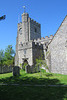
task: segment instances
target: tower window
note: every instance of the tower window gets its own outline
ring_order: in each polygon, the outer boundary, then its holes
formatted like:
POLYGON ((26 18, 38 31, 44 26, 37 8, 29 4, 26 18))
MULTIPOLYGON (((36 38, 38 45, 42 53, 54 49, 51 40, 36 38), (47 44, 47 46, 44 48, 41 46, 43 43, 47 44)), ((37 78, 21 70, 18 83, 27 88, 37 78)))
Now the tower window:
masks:
POLYGON ((35 27, 35 32, 37 32, 37 29, 35 27))
POLYGON ((22 28, 20 28, 19 30, 20 36, 22 33, 22 28))

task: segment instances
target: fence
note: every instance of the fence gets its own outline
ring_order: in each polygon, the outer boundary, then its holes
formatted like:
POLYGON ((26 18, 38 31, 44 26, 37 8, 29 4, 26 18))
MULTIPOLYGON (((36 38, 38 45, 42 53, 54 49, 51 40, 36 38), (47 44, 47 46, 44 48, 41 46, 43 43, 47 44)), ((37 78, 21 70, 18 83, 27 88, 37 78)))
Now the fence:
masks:
POLYGON ((0 66, 0 74, 4 73, 8 73, 13 71, 13 67, 11 66, 0 66))

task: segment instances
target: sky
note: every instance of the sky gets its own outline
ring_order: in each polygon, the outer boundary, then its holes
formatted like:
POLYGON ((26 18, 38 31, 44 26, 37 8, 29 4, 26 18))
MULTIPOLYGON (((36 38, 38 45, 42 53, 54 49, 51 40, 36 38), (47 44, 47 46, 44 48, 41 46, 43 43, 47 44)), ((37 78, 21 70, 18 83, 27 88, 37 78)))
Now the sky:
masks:
POLYGON ((0 17, 4 15, 6 15, 6 19, 5 20, 1 20, 0 23, 0 51, 1 49, 5 50, 5 49, 8 45, 12 45, 14 50, 15 50, 16 41, 17 33, 17 24, 22 21, 21 16, 24 11, 23 6, 26 6, 26 11, 29 15, 29 17, 35 20, 41 24, 41 36, 43 37, 47 36, 54 35, 62 22, 67 14, 67 0, 0 0, 0 17))

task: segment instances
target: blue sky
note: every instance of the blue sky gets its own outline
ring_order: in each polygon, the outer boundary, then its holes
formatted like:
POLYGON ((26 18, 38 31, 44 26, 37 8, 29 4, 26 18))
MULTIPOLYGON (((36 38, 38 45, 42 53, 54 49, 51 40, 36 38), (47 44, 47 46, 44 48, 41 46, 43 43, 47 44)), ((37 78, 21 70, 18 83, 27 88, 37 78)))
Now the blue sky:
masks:
POLYGON ((41 25, 41 36, 43 37, 51 35, 54 35, 59 27, 61 23, 67 14, 67 0, 1 0, 0 3, 0 16, 4 15, 4 14, 6 15, 6 19, 1 21, 0 22, 0 49, 4 49, 9 45, 13 45, 14 50, 15 48, 16 42, 17 30, 17 26, 18 22, 21 22, 21 15, 23 12, 23 7, 25 4, 26 8, 26 12, 30 14, 28 15, 33 19, 40 23, 41 25))

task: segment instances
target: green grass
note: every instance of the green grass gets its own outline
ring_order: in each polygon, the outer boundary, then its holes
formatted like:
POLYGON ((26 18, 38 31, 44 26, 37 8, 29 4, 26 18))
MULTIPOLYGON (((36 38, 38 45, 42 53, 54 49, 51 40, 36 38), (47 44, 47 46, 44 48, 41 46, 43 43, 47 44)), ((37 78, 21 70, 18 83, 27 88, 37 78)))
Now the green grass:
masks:
POLYGON ((22 69, 20 72, 20 76, 14 77, 13 77, 12 73, 10 73, 0 74, 0 83, 7 83, 8 85, 6 86, 4 86, 0 85, 0 100, 67 100, 67 87, 50 87, 47 85, 53 85, 53 84, 55 85, 60 84, 60 85, 64 84, 62 85, 67 85, 67 75, 56 74, 48 73, 47 73, 43 70, 42 69, 41 73, 37 73, 29 74, 25 73, 22 69), (42 87, 44 86, 41 87, 33 86, 34 85, 36 84, 41 84, 39 85, 43 84, 47 86, 46 87, 42 87), (8 84, 12 84, 13 83, 17 83, 21 84, 18 86, 14 86, 8 84), (28 86, 30 87, 26 86, 22 86, 22 84, 32 84, 32 86, 28 86))
POLYGON ((24 84, 33 84, 31 85, 38 84, 51 85, 61 84, 60 85, 64 84, 62 85, 67 85, 67 75, 55 74, 51 73, 47 73, 43 70, 40 71, 42 72, 30 74, 25 73, 25 71, 21 70, 20 72, 20 76, 14 77, 13 77, 12 73, 10 73, 0 74, 0 83, 5 83, 9 84, 13 83, 24 84))

